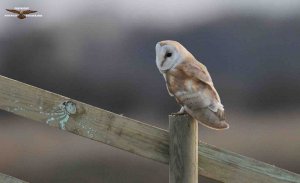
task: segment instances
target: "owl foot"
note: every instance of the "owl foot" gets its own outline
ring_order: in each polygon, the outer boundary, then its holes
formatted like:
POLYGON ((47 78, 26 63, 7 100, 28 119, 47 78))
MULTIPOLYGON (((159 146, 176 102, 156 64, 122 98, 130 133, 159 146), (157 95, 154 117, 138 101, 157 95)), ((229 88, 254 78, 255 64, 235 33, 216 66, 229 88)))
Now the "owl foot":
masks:
POLYGON ((184 111, 184 107, 181 107, 180 111, 179 111, 175 113, 170 113, 173 115, 182 115, 187 114, 185 110, 184 111))

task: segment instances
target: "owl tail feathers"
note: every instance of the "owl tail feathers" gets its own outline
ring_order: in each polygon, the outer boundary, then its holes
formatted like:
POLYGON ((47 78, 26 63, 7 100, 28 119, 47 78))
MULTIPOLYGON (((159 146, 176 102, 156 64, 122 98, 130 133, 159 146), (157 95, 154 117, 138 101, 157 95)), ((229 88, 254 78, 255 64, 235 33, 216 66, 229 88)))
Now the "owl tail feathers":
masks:
POLYGON ((202 110, 195 113, 190 113, 191 117, 192 116, 199 122, 205 126, 212 129, 217 130, 224 130, 229 128, 229 124, 225 121, 225 118, 224 111, 220 111, 220 110, 217 112, 216 113, 208 109, 202 109, 202 110))
POLYGON ((200 108, 197 110, 191 110, 187 107, 185 105, 185 111, 200 123, 209 128, 216 130, 224 130, 229 128, 229 124, 226 121, 225 115, 225 111, 220 109, 215 112, 208 108, 200 108))
POLYGON ((200 123, 209 128, 216 130, 224 130, 229 128, 229 124, 225 121, 221 121, 213 123, 208 123, 210 124, 204 123, 200 121, 200 123))
POLYGON ((217 116, 218 120, 216 120, 209 124, 213 125, 211 126, 214 128, 218 130, 218 129, 220 130, 224 130, 229 128, 229 124, 225 121, 226 117, 225 119, 225 113, 224 109, 222 110, 218 109, 218 111, 214 113, 217 116))

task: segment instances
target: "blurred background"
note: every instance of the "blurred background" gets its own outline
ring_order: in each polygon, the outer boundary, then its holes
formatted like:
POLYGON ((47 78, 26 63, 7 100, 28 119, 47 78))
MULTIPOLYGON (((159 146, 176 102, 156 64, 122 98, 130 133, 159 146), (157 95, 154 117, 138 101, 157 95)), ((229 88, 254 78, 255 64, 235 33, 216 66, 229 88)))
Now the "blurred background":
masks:
MULTIPOLYGON (((68 97, 166 129, 168 128, 168 114, 180 110, 175 100, 168 95, 163 78, 158 71, 155 64, 155 43, 161 40, 170 39, 179 41, 207 66, 227 112, 227 116, 231 129, 224 131, 214 131, 199 125, 199 138, 204 142, 284 168, 300 174, 300 94, 300 1, 296 0, 275 1, 271 0, 254 1, 250 0, 236 1, 232 0, 156 1, 151 0, 137 1, 82 0, 38 1, 1 0, 0 4, 1 10, 0 25, 0 74, 68 97), (39 12, 43 17, 20 20, 14 17, 5 17, 5 8, 28 7, 39 12)), ((168 182, 168 166, 130 154, 121 150, 52 128, 40 123, 32 121, 0 111, 0 172, 8 174, 30 182, 48 183, 52 182, 61 183, 69 182, 133 183, 168 182)))

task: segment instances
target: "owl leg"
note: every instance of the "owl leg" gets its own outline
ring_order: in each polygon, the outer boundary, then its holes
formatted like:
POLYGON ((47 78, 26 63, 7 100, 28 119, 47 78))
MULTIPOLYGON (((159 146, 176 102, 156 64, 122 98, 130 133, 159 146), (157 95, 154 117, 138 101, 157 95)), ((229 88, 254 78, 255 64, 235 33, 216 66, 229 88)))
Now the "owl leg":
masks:
POLYGON ((186 112, 184 108, 185 107, 181 107, 180 111, 179 111, 175 113, 171 113, 174 115, 181 115, 186 114, 186 112))

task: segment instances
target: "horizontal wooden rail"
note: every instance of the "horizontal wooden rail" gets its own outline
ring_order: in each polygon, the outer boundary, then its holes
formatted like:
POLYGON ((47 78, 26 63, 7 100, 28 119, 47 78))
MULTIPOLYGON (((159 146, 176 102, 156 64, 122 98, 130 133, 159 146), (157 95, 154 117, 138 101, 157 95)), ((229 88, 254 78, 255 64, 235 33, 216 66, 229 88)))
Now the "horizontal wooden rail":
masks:
MULTIPOLYGON (((2 109, 27 118, 42 122, 65 130, 78 135, 107 144, 143 157, 167 164, 169 160, 169 135, 168 131, 116 114, 107 111, 57 94, 4 77, 0 75, 0 109, 2 109)), ((300 183, 300 175, 276 167, 253 159, 220 149, 204 143, 200 141, 198 154, 199 162, 199 174, 219 181, 236 183, 240 182, 247 183, 271 183, 296 182, 300 183)))
POLYGON ((11 176, 0 173, 0 183, 29 183, 24 181, 23 181, 11 176))

